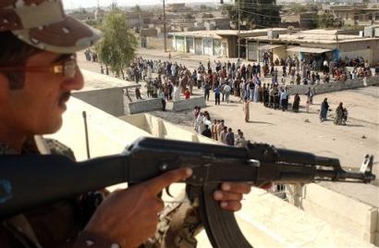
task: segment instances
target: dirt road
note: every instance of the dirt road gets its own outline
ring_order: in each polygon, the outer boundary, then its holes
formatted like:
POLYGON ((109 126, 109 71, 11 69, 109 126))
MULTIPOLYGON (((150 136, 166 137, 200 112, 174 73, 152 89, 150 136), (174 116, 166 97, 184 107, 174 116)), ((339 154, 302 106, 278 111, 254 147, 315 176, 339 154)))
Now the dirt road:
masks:
MULTIPOLYGON (((313 104, 310 108, 310 112, 306 113, 304 107, 306 97, 301 95, 300 110, 299 114, 289 111, 285 112, 264 107, 261 103, 250 103, 250 122, 245 123, 243 117, 242 104, 238 102, 238 98, 232 96, 229 104, 224 102, 215 107, 212 94, 205 110, 209 112, 212 118, 224 119, 226 124, 235 130, 240 129, 244 132, 246 137, 253 142, 259 142, 268 143, 280 148, 295 149, 314 153, 321 156, 327 156, 339 158, 342 166, 346 168, 360 168, 364 154, 374 154, 374 173, 379 176, 379 91, 379 87, 368 87, 359 89, 332 93, 315 96, 313 104), (346 126, 335 126, 331 118, 339 102, 343 102, 349 113, 349 118, 346 126), (331 110, 329 120, 321 123, 318 118, 321 101, 327 96, 331 110)), ((192 117, 191 111, 176 113, 168 112, 155 112, 151 113, 179 125, 189 130, 194 130, 191 125, 192 117)), ((99 64, 84 61, 83 57, 79 55, 79 63, 82 68, 99 71, 99 64)), ((167 60, 167 55, 157 55, 150 59, 158 59, 167 60)), ((194 58, 182 58, 182 62, 187 59, 194 65, 194 58)), ((203 93, 195 88, 194 94, 199 95, 203 93)), ((378 195, 372 197, 379 203, 378 195)), ((144 58, 149 58, 149 54, 145 54, 144 58)), ((263 79, 267 82, 271 79, 263 79)), ((378 185, 378 179, 375 184, 378 185)))

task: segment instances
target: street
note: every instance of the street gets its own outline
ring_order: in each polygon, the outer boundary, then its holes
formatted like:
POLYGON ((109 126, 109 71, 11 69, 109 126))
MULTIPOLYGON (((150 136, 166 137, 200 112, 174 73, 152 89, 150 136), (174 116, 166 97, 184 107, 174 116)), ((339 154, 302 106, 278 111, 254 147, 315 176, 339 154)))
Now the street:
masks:
MULTIPOLYGON (((339 158, 343 167, 357 169, 361 164, 364 154, 374 154, 374 170, 378 176, 379 140, 379 131, 378 127, 379 119, 379 87, 368 87, 359 89, 314 96, 314 104, 310 106, 310 112, 306 113, 304 107, 306 96, 301 96, 300 106, 300 113, 289 111, 284 112, 264 107, 261 103, 250 103, 250 122, 246 123, 243 117, 242 104, 238 102, 239 98, 231 96, 231 103, 221 102, 221 105, 215 106, 213 102, 214 98, 212 93, 205 109, 209 112, 212 119, 224 119, 227 126, 234 130, 241 129, 251 142, 259 142, 271 144, 277 147, 311 152, 321 156, 325 156, 339 158), (349 111, 349 118, 346 126, 335 126, 332 120, 320 123, 319 118, 319 108, 321 101, 327 97, 332 110, 329 114, 333 114, 339 102, 343 102, 349 111)), ((179 125, 188 130, 193 131, 192 120, 192 110, 179 113, 157 111, 150 113, 179 125)), ((189 67, 198 65, 199 59, 188 55, 173 54, 172 59, 189 67)), ((168 60, 168 55, 159 51, 151 51, 143 55, 140 49, 137 53, 147 59, 155 59, 168 60)), ((99 72, 99 64, 91 62, 83 61, 84 57, 79 54, 78 58, 80 67, 99 72)), ((194 95, 202 95, 202 91, 194 88, 194 95)), ((142 86, 142 95, 147 94, 142 86)))

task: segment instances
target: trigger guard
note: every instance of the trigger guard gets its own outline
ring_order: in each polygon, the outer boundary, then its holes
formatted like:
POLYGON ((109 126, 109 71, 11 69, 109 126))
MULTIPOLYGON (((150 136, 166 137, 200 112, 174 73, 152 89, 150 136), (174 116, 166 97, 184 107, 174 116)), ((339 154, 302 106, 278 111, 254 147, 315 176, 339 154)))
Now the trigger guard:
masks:
POLYGON ((190 201, 192 203, 197 199, 198 199, 201 194, 202 194, 203 188, 204 187, 196 186, 192 186, 188 184, 186 186, 186 193, 187 197, 190 201))
POLYGON ((166 194, 172 198, 174 198, 170 192, 170 185, 166 187, 165 190, 166 194))

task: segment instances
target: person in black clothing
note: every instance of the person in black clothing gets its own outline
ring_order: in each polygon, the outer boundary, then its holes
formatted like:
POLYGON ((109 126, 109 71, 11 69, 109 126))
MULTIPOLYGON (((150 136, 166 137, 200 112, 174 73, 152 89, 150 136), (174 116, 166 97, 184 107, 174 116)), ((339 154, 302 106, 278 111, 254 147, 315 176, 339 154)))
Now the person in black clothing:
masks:
MULTIPOLYGON (((205 124, 205 128, 203 132, 201 133, 202 135, 207 137, 210 138, 212 137, 212 133, 210 129, 208 124, 205 124)), ((209 123, 211 123, 210 121, 209 123)))
POLYGON ((294 97, 294 100, 292 106, 292 110, 295 112, 299 112, 300 98, 299 94, 297 92, 294 97))
POLYGON ((321 102, 320 115, 320 121, 322 122, 326 120, 327 120, 327 113, 329 109, 329 105, 327 101, 327 99, 326 97, 322 103, 321 102))

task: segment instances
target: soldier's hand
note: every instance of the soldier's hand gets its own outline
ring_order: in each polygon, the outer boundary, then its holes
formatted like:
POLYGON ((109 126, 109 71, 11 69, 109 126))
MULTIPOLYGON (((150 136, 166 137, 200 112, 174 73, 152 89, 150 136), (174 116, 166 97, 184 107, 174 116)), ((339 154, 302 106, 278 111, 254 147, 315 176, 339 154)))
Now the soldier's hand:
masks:
MULTIPOLYGON (((215 200, 220 202, 221 209, 222 208, 226 210, 235 211, 236 211, 240 210, 242 206, 241 201, 243 198, 243 194, 248 194, 251 190, 251 184, 245 183, 224 182, 221 186, 221 189, 214 192, 213 196, 215 200)), ((269 183, 262 186, 260 187, 264 189, 268 189, 271 187, 271 183, 269 183)))
POLYGON ((251 185, 247 183, 239 183, 225 182, 221 184, 221 189, 214 192, 213 196, 214 200, 219 201, 220 203, 221 208, 226 209, 224 210, 236 211, 240 210, 242 206, 241 203, 242 197, 243 199, 243 194, 245 194, 249 193, 251 189, 251 185))
POLYGON ((186 179, 192 174, 192 170, 181 168, 181 169, 169 171, 153 179, 123 190, 117 191, 113 193, 101 204, 92 217, 86 227, 85 230, 102 236, 118 243, 123 247, 136 247, 142 243, 154 234, 158 220, 158 214, 163 208, 163 201, 157 196, 161 191, 172 183, 186 179))

